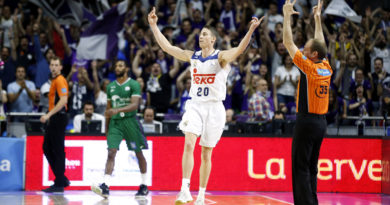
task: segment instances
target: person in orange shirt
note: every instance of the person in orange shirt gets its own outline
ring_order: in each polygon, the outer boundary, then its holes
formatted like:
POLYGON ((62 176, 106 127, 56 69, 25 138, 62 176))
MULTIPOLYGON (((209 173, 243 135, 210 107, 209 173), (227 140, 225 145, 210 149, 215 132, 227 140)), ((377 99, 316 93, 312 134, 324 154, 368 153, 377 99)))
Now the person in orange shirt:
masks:
POLYGON ((302 53, 293 42, 291 26, 291 15, 300 13, 294 11, 293 7, 296 1, 290 2, 290 0, 286 0, 283 9, 284 16, 283 29, 283 42, 289 54, 293 59, 293 61, 298 68, 301 76, 298 83, 297 94, 297 118, 293 136, 292 149, 292 177, 294 204, 299 205, 307 205, 318 204, 317 193, 317 167, 319 154, 322 141, 326 131, 327 124, 325 115, 328 111, 329 91, 331 76, 333 72, 326 57, 327 52, 323 33, 321 25, 321 10, 322 4, 321 0, 318 1, 318 5, 313 8, 315 23, 315 34, 314 39, 310 39, 305 45, 302 53))
POLYGON ((48 188, 43 190, 45 192, 63 192, 65 187, 69 186, 69 181, 64 174, 65 172, 65 153, 64 149, 65 129, 68 122, 66 113, 68 109, 67 107, 68 95, 68 85, 66 79, 61 75, 62 65, 61 59, 57 57, 53 57, 50 61, 51 80, 51 84, 48 96, 49 100, 49 112, 44 115, 40 118, 41 122, 46 124, 43 146, 44 153, 55 176, 54 184, 48 188))

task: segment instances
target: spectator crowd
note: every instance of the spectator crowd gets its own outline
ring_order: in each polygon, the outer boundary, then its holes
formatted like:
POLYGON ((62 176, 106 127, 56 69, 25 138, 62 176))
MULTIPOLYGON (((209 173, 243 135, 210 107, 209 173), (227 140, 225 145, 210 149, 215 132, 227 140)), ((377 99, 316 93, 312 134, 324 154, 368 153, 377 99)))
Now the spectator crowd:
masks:
MULTIPOLYGON (((58 55, 63 61, 63 75, 68 79, 70 95, 68 104, 70 119, 83 113, 86 103, 93 108, 95 113, 103 115, 107 101, 106 86, 115 79, 114 64, 117 59, 125 60, 130 69, 129 76, 140 83, 142 91, 142 99, 138 112, 143 113, 146 107, 155 113, 174 114, 180 115, 184 112, 186 100, 190 99, 191 78, 188 64, 174 59, 161 50, 153 37, 147 21, 147 14, 155 4, 159 26, 166 38, 174 45, 187 50, 199 50, 198 36, 203 26, 209 25, 215 28, 217 34, 216 49, 224 50, 236 46, 245 33, 252 16, 265 16, 264 21, 253 35, 249 48, 231 65, 232 69, 228 78, 228 87, 224 104, 229 113, 230 120, 257 121, 271 121, 280 115, 287 116, 295 115, 297 86, 300 76, 299 70, 293 63, 282 42, 282 20, 281 8, 284 1, 261 0, 158 0, 132 1, 129 6, 123 27, 122 44, 115 59, 96 59, 92 60, 78 59, 76 49, 85 26, 62 25, 47 16, 43 10, 27 0, 11 1, 0 0, 0 42, 1 52, 0 85, 2 89, 0 96, 0 115, 4 117, 6 112, 47 112, 47 96, 50 84, 49 59, 58 55)), ((376 7, 360 7, 356 0, 345 1, 358 15, 362 16, 361 22, 352 21, 346 18, 324 14, 322 20, 326 43, 328 48, 328 58, 334 71, 330 89, 322 92, 330 92, 329 109, 327 120, 329 125, 355 125, 354 121, 348 120, 346 116, 380 116, 390 111, 390 8, 376 7)), ((317 0, 297 0, 297 10, 301 13, 293 17, 292 23, 294 43, 302 50, 306 41, 314 36, 314 22, 311 11, 317 0)), ((120 0, 108 0, 110 7, 116 6, 120 0)), ((327 8, 331 0, 325 0, 323 8, 327 8)), ((367 121, 366 124, 378 125, 377 121, 367 121)))

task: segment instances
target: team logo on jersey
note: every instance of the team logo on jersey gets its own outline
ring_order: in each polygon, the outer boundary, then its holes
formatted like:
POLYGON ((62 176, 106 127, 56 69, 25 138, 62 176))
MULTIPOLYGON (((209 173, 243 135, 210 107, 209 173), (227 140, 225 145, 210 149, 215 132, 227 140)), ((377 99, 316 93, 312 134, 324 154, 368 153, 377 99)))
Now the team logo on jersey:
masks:
POLYGON ((127 85, 125 88, 125 91, 129 91, 130 89, 129 85, 128 87, 127 85))
POLYGON ((327 76, 331 75, 331 72, 329 70, 325 69, 317 69, 317 73, 322 76, 327 76))
POLYGON ((193 77, 193 83, 196 84, 213 84, 215 80, 215 75, 217 74, 195 74, 197 73, 197 69, 195 68, 194 67, 193 74, 194 72, 193 77))

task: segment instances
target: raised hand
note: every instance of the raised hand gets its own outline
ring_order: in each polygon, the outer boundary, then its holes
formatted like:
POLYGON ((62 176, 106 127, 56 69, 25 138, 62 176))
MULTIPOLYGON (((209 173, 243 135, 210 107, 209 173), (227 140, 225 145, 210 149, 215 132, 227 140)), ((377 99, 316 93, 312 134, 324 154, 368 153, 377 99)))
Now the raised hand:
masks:
POLYGON ((254 31, 261 23, 264 18, 264 15, 262 18, 258 19, 257 17, 253 16, 251 22, 250 21, 250 26, 249 30, 250 30, 254 31))
POLYGON ((299 14, 299 12, 295 11, 293 7, 296 2, 296 0, 295 0, 292 2, 289 1, 291 0, 286 0, 284 5, 283 6, 283 12, 284 16, 289 16, 295 14, 299 14))
POLYGON ((155 12, 155 7, 153 7, 153 8, 149 14, 148 15, 148 21, 150 25, 156 25, 158 20, 158 18, 155 12))
POLYGON ((322 2, 321 0, 318 0, 318 4, 317 5, 313 7, 313 11, 314 17, 321 17, 322 2))

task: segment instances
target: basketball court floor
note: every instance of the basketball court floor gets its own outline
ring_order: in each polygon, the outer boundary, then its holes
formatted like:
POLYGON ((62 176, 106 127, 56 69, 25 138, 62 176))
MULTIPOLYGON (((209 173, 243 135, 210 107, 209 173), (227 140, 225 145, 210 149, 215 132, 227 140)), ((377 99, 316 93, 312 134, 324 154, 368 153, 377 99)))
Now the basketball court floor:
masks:
MULTIPOLYGON (((30 191, 24 192, 0 192, 0 205, 110 205, 120 205, 124 204, 129 205, 173 205, 177 192, 151 191, 149 196, 144 200, 136 200, 134 197, 135 191, 111 191, 109 199, 105 199, 89 191, 66 191, 62 194, 49 194, 39 191, 30 191)), ((293 205, 292 192, 213 192, 206 192, 206 204, 209 205, 293 205)), ((376 194, 339 193, 319 193, 318 197, 321 205, 373 205, 390 204, 390 195, 376 194)), ((193 192, 194 200, 197 193, 193 192)), ((193 204, 193 202, 188 204, 193 204)))

